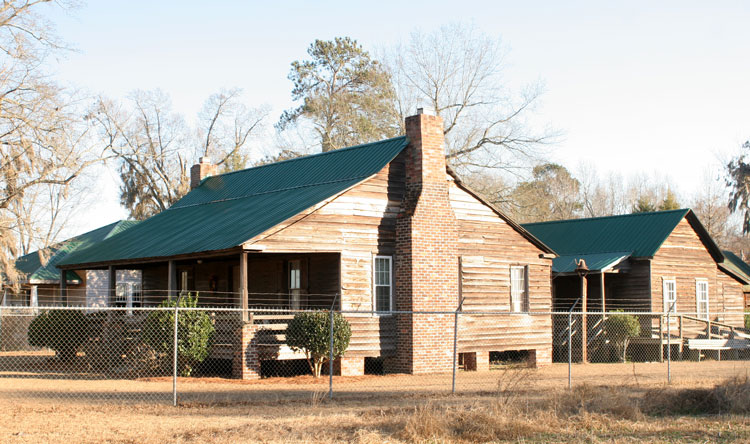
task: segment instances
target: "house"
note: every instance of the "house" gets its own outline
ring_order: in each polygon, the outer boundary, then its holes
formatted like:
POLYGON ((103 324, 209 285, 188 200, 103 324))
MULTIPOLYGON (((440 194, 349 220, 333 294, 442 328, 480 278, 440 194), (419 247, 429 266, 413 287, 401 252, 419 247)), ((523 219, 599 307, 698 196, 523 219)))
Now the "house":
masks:
MULTIPOLYGON (((728 250, 724 250, 723 253, 725 259, 724 262, 725 266, 729 267, 737 274, 743 276, 745 282, 750 282, 750 265, 738 256, 728 250)), ((744 302, 745 308, 750 308, 750 284, 743 285, 744 302)))
MULTIPOLYGON (((670 313, 681 313, 693 316, 691 321, 699 326, 691 332, 682 330, 682 321, 691 317, 675 318, 680 325, 670 325, 682 337, 702 335, 712 326, 707 321, 738 327, 743 327, 743 286, 749 284, 748 275, 741 273, 729 262, 690 209, 524 224, 525 228, 560 255, 553 262, 553 303, 556 311, 567 311, 575 307, 575 311, 604 312, 620 309, 627 311, 670 313)), ((664 341, 666 326, 662 318, 658 316, 648 323, 641 318, 642 335, 664 341)), ((601 316, 593 319, 583 316, 582 334, 592 339, 602 332, 601 316)), ((586 346, 583 346, 583 359, 586 360, 586 346)))
MULTIPOLYGON (((21 283, 21 290, 17 292, 6 289, 3 305, 32 307, 61 305, 63 301, 60 290, 61 271, 55 266, 72 252, 86 248, 131 227, 137 222, 123 220, 101 227, 66 240, 43 250, 35 251, 17 259, 15 263, 16 268, 23 276, 21 283)), ((67 270, 65 274, 66 297, 71 305, 97 306, 101 304, 101 291, 108 288, 107 276, 101 276, 92 271, 80 270, 67 270)), ((121 270, 121 279, 134 279, 133 272, 121 270)))
POLYGON ((271 328, 260 314, 269 309, 339 309, 345 311, 353 331, 349 349, 337 365, 341 374, 363 374, 367 359, 380 359, 389 372, 422 373, 447 371, 452 368, 454 316, 450 314, 405 314, 398 311, 435 311, 451 313, 459 309, 483 309, 518 313, 496 319, 461 317, 458 351, 469 368, 488 367, 490 351, 526 350, 533 366, 551 363, 551 316, 530 316, 527 312, 549 312, 551 306, 550 275, 552 250, 468 188, 445 164, 443 129, 441 118, 420 113, 406 119, 404 136, 214 176, 214 168, 206 158, 191 168, 191 191, 169 209, 87 249, 73 252, 58 265, 62 270, 98 270, 114 276, 119 269, 138 269, 142 277, 142 304, 150 306, 179 291, 199 291, 201 305, 241 308, 257 312, 252 320, 245 316, 237 337, 231 339, 234 374, 242 378, 259 378, 262 359, 299 359, 280 343, 269 353, 267 340, 258 338, 271 328))

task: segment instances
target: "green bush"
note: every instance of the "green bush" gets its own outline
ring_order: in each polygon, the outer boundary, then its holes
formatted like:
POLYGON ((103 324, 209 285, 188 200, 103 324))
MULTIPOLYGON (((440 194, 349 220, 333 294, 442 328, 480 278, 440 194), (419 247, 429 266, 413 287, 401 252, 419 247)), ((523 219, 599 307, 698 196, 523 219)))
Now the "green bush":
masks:
POLYGON ((616 314, 609 314, 605 322, 606 337, 610 340, 617 351, 619 359, 624 363, 626 359, 626 353, 630 338, 640 335, 640 325, 636 316, 624 313, 624 310, 615 310, 610 313, 618 313, 616 314))
MULTIPOLYGON (((323 363, 329 359, 330 353, 330 312, 305 312, 297 313, 287 326, 286 335, 286 343, 292 350, 304 352, 312 373, 315 378, 320 376, 323 363)), ((347 320, 340 313, 334 313, 333 358, 342 357, 348 347, 351 336, 351 328, 347 320)))
POLYGON ((61 360, 71 360, 76 354, 81 346, 88 339, 88 322, 83 312, 76 310, 50 310, 35 317, 29 326, 28 333, 29 344, 35 347, 41 347, 53 349, 61 360))
MULTIPOLYGON (((202 311, 194 310, 179 311, 178 320, 178 340, 177 344, 178 362, 178 371, 181 376, 190 376, 196 365, 208 358, 211 342, 215 329, 208 314, 202 311)), ((167 366, 172 364, 174 336, 174 310, 161 310, 150 313, 145 322, 143 332, 143 339, 163 360, 163 365, 167 366)), ((196 308, 198 301, 198 294, 189 293, 179 298, 170 298, 162 302, 159 307, 164 308, 173 308, 177 305, 181 308, 196 308)))

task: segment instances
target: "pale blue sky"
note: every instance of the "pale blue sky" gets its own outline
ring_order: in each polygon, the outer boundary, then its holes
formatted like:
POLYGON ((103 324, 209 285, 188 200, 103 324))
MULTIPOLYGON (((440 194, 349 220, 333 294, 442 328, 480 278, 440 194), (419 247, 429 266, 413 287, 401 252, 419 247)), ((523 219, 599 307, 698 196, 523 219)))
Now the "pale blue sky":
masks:
MULTIPOLYGON (((241 87, 248 105, 268 104, 272 107, 271 124, 290 103, 291 84, 287 79, 290 61, 305 57, 305 50, 313 39, 349 35, 371 50, 405 39, 414 28, 429 30, 452 21, 472 21, 487 34, 502 37, 508 51, 506 77, 511 86, 542 80, 547 87, 537 112, 538 122, 547 122, 565 134, 550 152, 550 159, 575 169, 582 160, 593 165, 603 174, 615 170, 627 174, 637 171, 667 175, 685 194, 694 192, 707 166, 718 168, 717 155, 732 154, 750 135, 750 5, 746 2, 613 2, 473 1, 451 2, 239 2, 153 1, 91 2, 66 15, 55 13, 52 17, 62 38, 79 50, 59 63, 58 72, 63 80, 118 99, 133 89, 160 88, 171 94, 176 108, 192 118, 208 95, 223 87, 241 87)), ((110 218, 87 218, 78 224, 88 229, 116 217, 116 184, 102 185, 110 218)))

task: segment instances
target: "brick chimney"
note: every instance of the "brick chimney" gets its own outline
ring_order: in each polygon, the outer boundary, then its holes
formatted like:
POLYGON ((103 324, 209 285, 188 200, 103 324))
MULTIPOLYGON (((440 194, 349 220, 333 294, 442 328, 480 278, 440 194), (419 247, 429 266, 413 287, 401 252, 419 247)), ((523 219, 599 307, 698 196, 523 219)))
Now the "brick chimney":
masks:
MULTIPOLYGON (((449 183, 446 170, 443 125, 441 117, 424 114, 420 108, 417 115, 406 118, 405 123, 409 144, 406 150, 405 194, 402 211, 397 221, 396 233, 395 282, 395 309, 405 311, 455 311, 458 304, 458 281, 457 224, 449 199, 449 183)), ((393 371, 411 373, 423 373, 447 371, 452 369, 453 329, 454 315, 416 315, 396 315, 398 338, 397 354, 392 363, 393 371)))
POLYGON ((215 174, 216 166, 211 163, 211 159, 208 157, 199 157, 199 163, 192 166, 190 171, 191 175, 191 182, 190 184, 191 190, 198 187, 203 179, 207 177, 211 176, 215 174))

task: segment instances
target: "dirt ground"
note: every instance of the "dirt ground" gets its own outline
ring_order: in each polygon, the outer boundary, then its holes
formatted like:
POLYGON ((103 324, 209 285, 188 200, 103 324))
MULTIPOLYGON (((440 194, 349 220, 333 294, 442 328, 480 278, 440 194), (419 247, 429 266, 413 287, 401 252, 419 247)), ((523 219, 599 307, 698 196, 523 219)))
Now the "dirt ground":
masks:
MULTIPOLYGON (((581 411, 576 393, 567 391, 567 365, 556 364, 542 369, 505 369, 480 372, 458 372, 456 396, 450 394, 452 375, 334 377, 334 400, 328 400, 328 380, 308 377, 270 378, 258 381, 241 381, 216 378, 179 378, 179 407, 171 407, 171 378, 156 378, 137 380, 80 380, 58 379, 64 375, 0 373, 0 443, 121 443, 350 442, 369 443, 396 442, 750 442, 750 417, 739 415, 646 416, 632 412, 631 401, 613 411, 581 411), (574 406, 572 413, 563 413, 563 405, 574 406)), ((573 365, 573 385, 619 387, 607 405, 620 406, 623 396, 651 396, 666 387, 666 363, 573 365)), ((671 389, 710 387, 727 378, 750 374, 747 361, 673 362, 671 389)))

